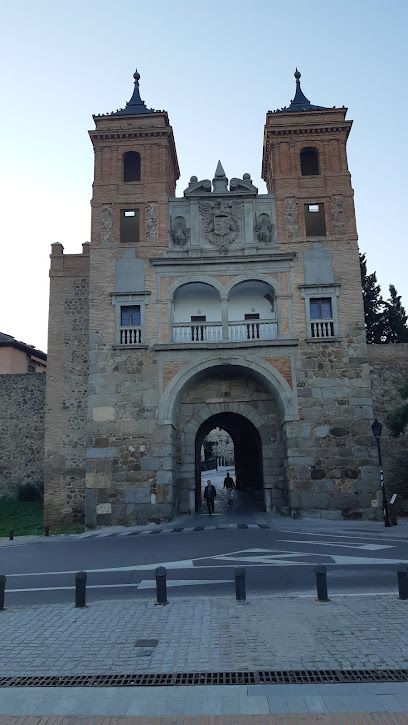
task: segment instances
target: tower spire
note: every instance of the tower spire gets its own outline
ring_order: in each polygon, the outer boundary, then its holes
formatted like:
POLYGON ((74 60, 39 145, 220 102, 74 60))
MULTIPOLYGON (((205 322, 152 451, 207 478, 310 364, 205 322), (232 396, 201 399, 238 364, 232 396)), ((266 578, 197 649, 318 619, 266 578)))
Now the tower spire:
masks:
POLYGON ((141 98, 140 94, 139 85, 140 75, 137 69, 133 75, 134 81, 134 88, 132 96, 126 104, 125 108, 119 110, 111 115, 133 115, 146 113, 150 113, 154 112, 154 109, 150 109, 146 107, 145 102, 141 98))
POLYGON ((305 111, 324 110, 325 107, 320 106, 312 105, 305 95, 301 89, 300 82, 301 74, 296 67, 294 75, 296 87, 295 95, 293 99, 288 106, 278 110, 277 112, 294 112, 305 111))

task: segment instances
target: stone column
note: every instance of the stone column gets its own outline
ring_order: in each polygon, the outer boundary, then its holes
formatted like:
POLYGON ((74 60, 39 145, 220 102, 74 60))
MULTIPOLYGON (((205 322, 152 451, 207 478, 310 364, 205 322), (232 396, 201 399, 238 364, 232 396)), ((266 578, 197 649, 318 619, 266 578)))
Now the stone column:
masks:
POLYGON ((227 298, 221 298, 221 309, 222 331, 222 340, 226 342, 229 338, 228 329, 228 302, 227 298))

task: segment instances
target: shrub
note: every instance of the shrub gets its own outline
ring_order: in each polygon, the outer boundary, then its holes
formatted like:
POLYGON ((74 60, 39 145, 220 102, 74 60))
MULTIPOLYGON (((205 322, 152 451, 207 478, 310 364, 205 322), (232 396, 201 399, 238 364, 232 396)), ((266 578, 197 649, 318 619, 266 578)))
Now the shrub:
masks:
POLYGON ((41 501, 43 496, 42 495, 42 491, 40 486, 29 483, 22 485, 18 488, 17 499, 20 501, 32 502, 37 501, 41 501))

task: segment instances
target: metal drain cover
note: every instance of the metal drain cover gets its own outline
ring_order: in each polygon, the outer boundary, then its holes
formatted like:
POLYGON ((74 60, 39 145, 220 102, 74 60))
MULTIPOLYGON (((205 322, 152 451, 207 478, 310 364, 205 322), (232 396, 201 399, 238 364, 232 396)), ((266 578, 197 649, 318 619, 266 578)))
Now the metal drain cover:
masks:
POLYGON ((372 670, 275 670, 243 671, 211 672, 200 672, 119 674, 73 675, 4 677, 0 677, 0 688, 9 687, 90 687, 169 686, 185 685, 189 686, 200 685, 234 685, 265 684, 352 683, 408 682, 408 669, 374 669, 372 670))

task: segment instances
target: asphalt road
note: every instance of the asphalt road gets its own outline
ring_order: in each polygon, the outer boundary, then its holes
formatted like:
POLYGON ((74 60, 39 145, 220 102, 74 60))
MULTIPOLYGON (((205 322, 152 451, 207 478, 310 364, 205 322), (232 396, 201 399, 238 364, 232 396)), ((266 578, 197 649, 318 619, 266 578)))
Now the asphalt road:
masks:
POLYGON ((202 596, 234 595, 234 572, 237 566, 245 566, 247 578, 247 597, 272 593, 278 596, 315 596, 314 565, 323 563, 327 566, 329 595, 348 595, 397 592, 396 565, 402 561, 408 561, 408 542, 405 536, 400 539, 363 531, 357 534, 313 533, 313 523, 307 531, 285 530, 285 519, 270 529, 231 529, 162 533, 156 536, 112 536, 91 538, 57 537, 31 544, 6 546, 0 549, 0 573, 7 575, 5 607, 74 601, 74 573, 80 570, 87 571, 87 601, 133 598, 155 599, 154 569, 162 564, 168 569, 168 598, 202 596))

